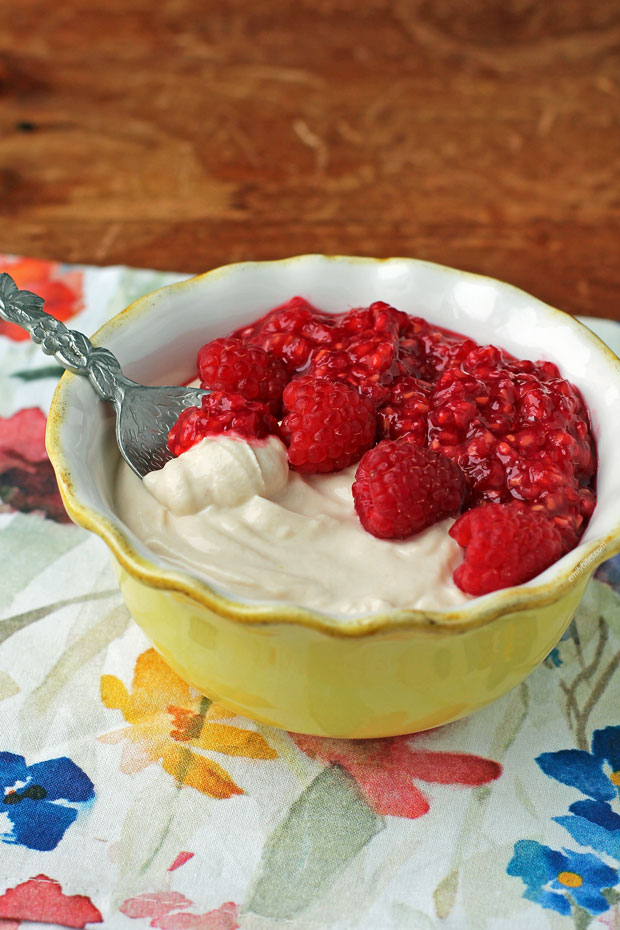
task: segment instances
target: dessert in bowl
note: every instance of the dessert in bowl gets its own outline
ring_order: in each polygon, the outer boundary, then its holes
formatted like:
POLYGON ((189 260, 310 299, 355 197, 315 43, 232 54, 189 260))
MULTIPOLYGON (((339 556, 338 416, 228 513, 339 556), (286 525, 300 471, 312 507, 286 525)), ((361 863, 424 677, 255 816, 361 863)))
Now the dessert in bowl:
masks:
POLYGON ((193 377, 196 349, 208 341, 241 329, 296 294, 330 314, 382 301, 482 344, 493 343, 520 359, 546 359, 580 390, 589 409, 598 452, 597 505, 577 546, 529 582, 481 596, 431 606, 397 601, 398 606, 386 606, 382 590, 352 609, 307 601, 299 588, 290 600, 241 591, 222 576, 211 579, 194 568, 186 568, 145 544, 122 516, 117 497, 118 457, 111 428, 111 414, 76 376, 63 376, 50 415, 48 446, 67 508, 73 519, 102 536, 112 551, 121 587, 133 616, 175 670, 205 694, 248 716, 288 729, 331 736, 368 737, 415 731, 447 722, 481 707, 521 681, 555 644, 573 615, 594 566, 620 548, 620 478, 614 474, 614 426, 620 413, 620 362, 592 333, 576 321, 506 284, 407 258, 382 260, 304 256, 290 260, 229 266, 142 298, 101 329, 94 340, 114 350, 129 376, 146 383, 182 383, 193 377))

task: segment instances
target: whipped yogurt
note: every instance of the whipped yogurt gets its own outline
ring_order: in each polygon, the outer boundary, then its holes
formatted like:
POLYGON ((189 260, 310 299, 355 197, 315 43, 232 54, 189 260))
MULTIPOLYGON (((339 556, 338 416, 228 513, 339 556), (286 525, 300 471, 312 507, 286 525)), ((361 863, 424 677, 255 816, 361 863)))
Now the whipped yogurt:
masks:
POLYGON ((355 514, 351 489, 357 466, 329 475, 301 475, 288 469, 285 445, 276 437, 251 443, 224 435, 207 438, 142 481, 122 462, 117 479, 117 506, 124 523, 155 553, 169 563, 202 578, 234 597, 293 603, 344 618, 394 608, 449 609, 470 599, 452 581, 452 572, 462 559, 462 549, 447 533, 454 520, 445 520, 406 540, 381 540, 365 532, 355 514))
POLYGON ((147 474, 144 479, 145 486, 161 505, 179 517, 195 514, 211 504, 221 507, 235 507, 255 495, 272 498, 284 489, 288 480, 289 470, 286 451, 281 440, 274 436, 251 443, 221 435, 216 437, 206 437, 177 458, 171 460, 160 470, 147 474))

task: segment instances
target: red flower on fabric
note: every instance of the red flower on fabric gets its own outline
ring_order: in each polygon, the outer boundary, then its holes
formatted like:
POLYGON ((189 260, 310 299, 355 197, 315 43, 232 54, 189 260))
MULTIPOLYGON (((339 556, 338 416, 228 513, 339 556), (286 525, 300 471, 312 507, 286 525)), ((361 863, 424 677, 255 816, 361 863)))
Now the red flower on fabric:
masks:
POLYGON ((380 739, 358 740, 345 740, 295 734, 291 734, 298 747, 311 758, 341 766, 356 780, 368 803, 378 814, 412 818, 423 816, 431 808, 428 799, 414 784, 415 779, 429 783, 466 786, 480 786, 498 778, 502 771, 501 764, 473 754, 413 749, 411 744, 416 738, 409 735, 380 739))
POLYGON ((50 518, 62 522, 69 522, 69 518, 63 506, 53 470, 45 449, 45 437, 46 417, 39 408, 26 408, 7 418, 0 417, 0 509, 18 510, 26 512, 41 511, 50 518))
POLYGON ((233 902, 226 902, 216 909, 205 913, 196 914, 180 909, 192 906, 193 902, 177 892, 156 892, 142 894, 136 897, 128 899, 120 905, 120 912, 130 918, 150 918, 150 926, 162 930, 238 930, 239 926, 237 919, 239 907, 233 902))
POLYGON ((104 920, 99 910, 94 906, 89 898, 83 895, 63 895, 60 883, 41 874, 6 891, 0 898, 0 918, 19 921, 24 920, 47 923, 54 923, 73 928, 83 928, 89 923, 100 923, 104 920))
MULTIPOLYGON (((45 299, 45 310, 59 319, 65 321, 76 314, 83 308, 82 295, 82 273, 78 271, 61 272, 59 263, 32 259, 22 259, 12 260, 0 255, 0 270, 6 271, 15 281, 18 288, 28 290, 45 299)), ((5 336, 15 341, 25 341, 30 337, 22 328, 4 321, 0 321, 0 336, 5 336)))
POLYGON ((181 851, 175 858, 173 862, 169 867, 167 871, 174 871, 183 865, 192 858, 194 857, 194 853, 187 851, 181 851))

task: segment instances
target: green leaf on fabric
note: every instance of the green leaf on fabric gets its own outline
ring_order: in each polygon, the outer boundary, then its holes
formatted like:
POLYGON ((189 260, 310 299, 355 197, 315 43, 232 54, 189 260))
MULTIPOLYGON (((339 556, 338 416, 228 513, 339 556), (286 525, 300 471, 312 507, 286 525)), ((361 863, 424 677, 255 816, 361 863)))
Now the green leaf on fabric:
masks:
POLYGON ((528 682, 524 681, 504 698, 505 711, 495 731, 490 748, 490 754, 494 757, 502 757, 513 743, 526 720, 529 709, 529 691, 528 682))
POLYGON ((17 371, 12 373, 11 377, 18 378, 23 381, 28 382, 53 378, 58 380, 64 372, 63 367, 56 365, 50 365, 41 367, 17 371))
POLYGON ((531 816, 536 819, 538 815, 536 808, 523 782, 519 776, 515 774, 514 782, 515 796, 525 811, 531 816))
POLYGON ((0 701, 12 696, 20 691, 19 687, 10 675, 0 670, 0 701))
POLYGON ((42 519, 39 515, 18 513, 0 533, 0 564, 2 568, 0 575, 0 604, 6 607, 13 597, 55 560, 84 541, 86 532, 71 524, 62 524, 42 519))
POLYGON ((278 826, 265 845, 261 861, 259 876, 247 909, 258 915, 275 918, 291 917, 321 897, 367 843, 384 828, 386 822, 369 807, 354 779, 339 766, 332 765, 321 772, 307 787, 291 807, 284 821, 278 826))
POLYGON ((573 905, 572 916, 575 930, 586 930, 590 925, 592 920, 592 916, 589 911, 577 905, 573 905))
POLYGON ((459 873, 459 868, 453 870, 440 881, 433 893, 436 914, 441 919, 445 919, 451 911, 455 902, 458 889, 459 873))
POLYGON ((108 598, 118 593, 116 589, 106 590, 59 601, 0 620, 0 644, 8 638, 31 624, 64 607, 83 602, 108 598))
POLYGON ((106 649, 113 641, 121 636, 129 625, 131 618, 125 604, 114 607, 105 614, 79 638, 64 650, 60 657, 50 670, 40 685, 32 691, 25 706, 34 710, 35 714, 42 714, 55 698, 60 690, 67 685, 78 670, 100 652, 106 649))
POLYGON ((123 877, 124 885, 132 895, 146 892, 152 889, 157 876, 161 876, 178 852, 179 836, 191 836, 194 828, 200 824, 201 817, 210 816, 194 797, 193 817, 179 785, 160 771, 155 781, 140 789, 134 794, 124 815, 117 846, 120 873, 123 877), (185 824, 180 829, 179 823, 185 824))

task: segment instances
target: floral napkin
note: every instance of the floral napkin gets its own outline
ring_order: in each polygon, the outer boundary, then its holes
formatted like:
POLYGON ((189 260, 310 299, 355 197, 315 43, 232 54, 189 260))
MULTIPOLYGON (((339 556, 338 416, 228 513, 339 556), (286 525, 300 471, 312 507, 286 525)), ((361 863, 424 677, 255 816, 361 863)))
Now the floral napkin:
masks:
MULTIPOLYGON (((201 697, 170 670, 133 623, 118 593, 103 542, 67 521, 44 448, 45 415, 60 370, 14 327, 0 322, 0 930, 43 921, 57 926, 147 930, 353 930, 532 930, 620 926, 620 559, 602 565, 565 637, 536 671, 503 699, 463 721, 420 735, 367 741, 323 739, 286 733, 243 719, 201 697)), ((139 295, 181 277, 134 269, 80 267, 2 256, 0 263, 22 286, 43 295, 51 312, 89 333, 139 295)), ((620 344, 620 326, 602 323, 607 340, 620 344)))

